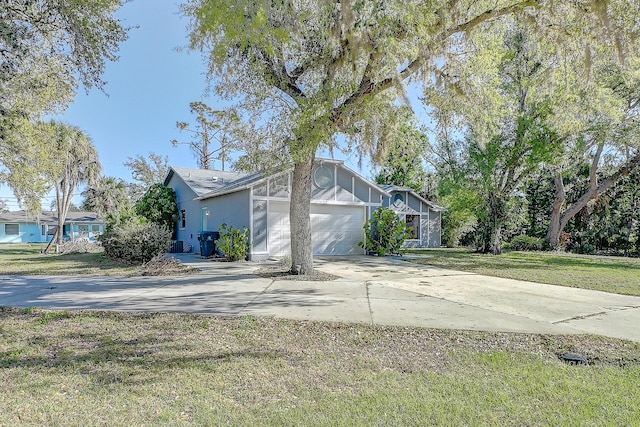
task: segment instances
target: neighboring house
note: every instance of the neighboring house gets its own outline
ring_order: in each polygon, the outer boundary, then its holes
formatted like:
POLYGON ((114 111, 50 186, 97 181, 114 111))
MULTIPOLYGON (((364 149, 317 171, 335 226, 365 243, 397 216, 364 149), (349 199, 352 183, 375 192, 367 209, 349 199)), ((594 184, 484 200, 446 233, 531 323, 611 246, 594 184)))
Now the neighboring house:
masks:
POLYGON ((441 246, 441 222, 442 212, 447 210, 425 199, 409 188, 392 185, 382 185, 381 188, 386 192, 390 194, 389 198, 385 199, 383 206, 391 209, 405 221, 408 226, 412 228, 411 235, 405 242, 404 247, 414 247, 433 248, 441 246))
MULTIPOLYGON (((0 214, 0 243, 46 243, 51 240, 58 226, 57 212, 46 211, 42 212, 39 219, 24 211, 13 211, 0 214)), ((105 225, 103 220, 98 218, 95 213, 87 212, 69 212, 65 221, 63 238, 68 239, 86 238, 93 239, 100 235, 104 230, 105 225)))
MULTIPOLYGON (((237 228, 246 226, 250 231, 250 259, 262 259, 272 256, 282 256, 290 254, 290 239, 289 210, 292 172, 288 170, 268 176, 253 174, 172 167, 164 183, 176 191, 178 207, 180 214, 177 230, 177 240, 186 252, 199 252, 198 234, 208 231, 217 231, 223 222, 237 228)), ((392 197, 390 193, 372 183, 344 165, 342 161, 320 159, 315 162, 311 208, 312 244, 314 255, 334 255, 361 254, 365 251, 357 245, 364 240, 364 224, 376 208, 383 207, 384 201, 392 197)), ((435 220, 439 213, 432 204, 431 214, 435 220)), ((425 206, 424 212, 428 219, 429 212, 425 206)), ((431 241, 435 242, 434 228, 431 241)))

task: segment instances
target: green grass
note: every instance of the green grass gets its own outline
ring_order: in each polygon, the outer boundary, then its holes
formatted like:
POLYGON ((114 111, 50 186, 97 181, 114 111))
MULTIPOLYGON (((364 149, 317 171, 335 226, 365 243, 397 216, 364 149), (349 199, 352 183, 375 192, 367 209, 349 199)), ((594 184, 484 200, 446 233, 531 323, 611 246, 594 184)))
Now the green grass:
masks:
POLYGON ((465 249, 430 249, 426 250, 410 250, 408 254, 421 256, 417 259, 411 259, 412 262, 450 269, 492 276, 602 291, 630 295, 640 296, 640 259, 540 252, 506 252, 498 256, 474 253, 465 249))
POLYGON ((640 344, 587 336, 547 336, 317 323, 247 317, 225 318, 171 314, 126 314, 95 312, 59 312, 0 309, 0 425, 315 425, 319 426, 432 425, 525 425, 529 426, 600 425, 635 425, 640 417, 640 344), (568 351, 582 352, 592 363, 587 366, 566 365, 555 354, 568 351))
POLYGON ((41 250, 45 249, 46 244, 0 244, 0 274, 15 275, 102 275, 121 276, 135 274, 139 268, 114 261, 106 257, 101 253, 49 254, 41 254, 41 250))

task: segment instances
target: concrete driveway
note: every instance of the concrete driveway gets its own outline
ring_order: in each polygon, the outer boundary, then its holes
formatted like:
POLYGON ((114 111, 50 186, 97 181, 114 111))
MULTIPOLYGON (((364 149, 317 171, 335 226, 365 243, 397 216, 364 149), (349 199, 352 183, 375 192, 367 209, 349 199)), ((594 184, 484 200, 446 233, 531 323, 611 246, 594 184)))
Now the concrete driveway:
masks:
POLYGON ((351 322, 371 324, 514 332, 564 334, 587 333, 640 341, 640 298, 578 289, 496 278, 414 264, 399 259, 360 256, 316 258, 316 269, 339 276, 338 280, 321 282, 285 280, 257 277, 254 270, 275 263, 231 263, 204 261, 197 255, 179 254, 182 261, 202 269, 198 274, 170 278, 146 277, 132 278, 88 277, 0 276, 0 306, 164 312, 180 312, 221 315, 244 315, 271 316, 294 319, 351 322))

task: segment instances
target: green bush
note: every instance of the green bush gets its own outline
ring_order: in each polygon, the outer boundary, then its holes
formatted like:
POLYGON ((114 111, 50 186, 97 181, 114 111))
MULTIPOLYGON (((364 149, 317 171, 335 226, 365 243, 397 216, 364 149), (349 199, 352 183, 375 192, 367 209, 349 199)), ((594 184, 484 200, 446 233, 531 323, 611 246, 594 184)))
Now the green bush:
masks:
POLYGON ((575 251, 576 252, 580 254, 583 254, 592 255, 596 253, 596 247, 593 245, 589 243, 584 243, 580 245, 579 245, 575 251))
POLYGON ((215 243, 218 249, 222 251, 226 259, 230 261, 244 260, 247 256, 249 247, 249 243, 248 239, 249 235, 249 231, 247 227, 243 227, 242 229, 235 228, 224 223, 219 227, 220 237, 215 243))
POLYGON ((512 239, 509 246, 511 250, 520 251, 540 251, 544 249, 544 240, 540 238, 523 235, 519 235, 512 239))
POLYGON ((411 228, 407 226, 405 222, 401 220, 395 212, 388 208, 378 208, 373 214, 372 218, 367 221, 364 226, 366 237, 366 242, 359 242, 358 245, 364 248, 369 252, 373 252, 379 256, 384 256, 388 254, 398 254, 402 252, 401 248, 405 241, 410 235, 411 228))
POLYGON ((178 216, 178 208, 176 200, 176 194, 174 190, 161 184, 153 184, 135 205, 135 213, 149 221, 165 227, 175 233, 175 227, 178 216))
POLYGON ((144 222, 139 219, 134 218, 124 222, 119 223, 112 226, 99 238, 104 248, 106 255, 112 259, 121 260, 133 264, 142 264, 148 262, 156 256, 164 253, 168 251, 172 234, 170 230, 157 224, 149 222, 144 222))

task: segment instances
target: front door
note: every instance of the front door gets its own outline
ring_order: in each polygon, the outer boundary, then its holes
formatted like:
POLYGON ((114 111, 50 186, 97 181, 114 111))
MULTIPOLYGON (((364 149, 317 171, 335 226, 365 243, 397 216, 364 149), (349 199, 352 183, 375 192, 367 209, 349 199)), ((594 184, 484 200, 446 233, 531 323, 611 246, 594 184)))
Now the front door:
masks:
POLYGON ((200 230, 203 231, 209 231, 208 228, 208 217, 210 216, 210 212, 206 207, 202 207, 204 208, 201 208, 201 225, 200 230))

